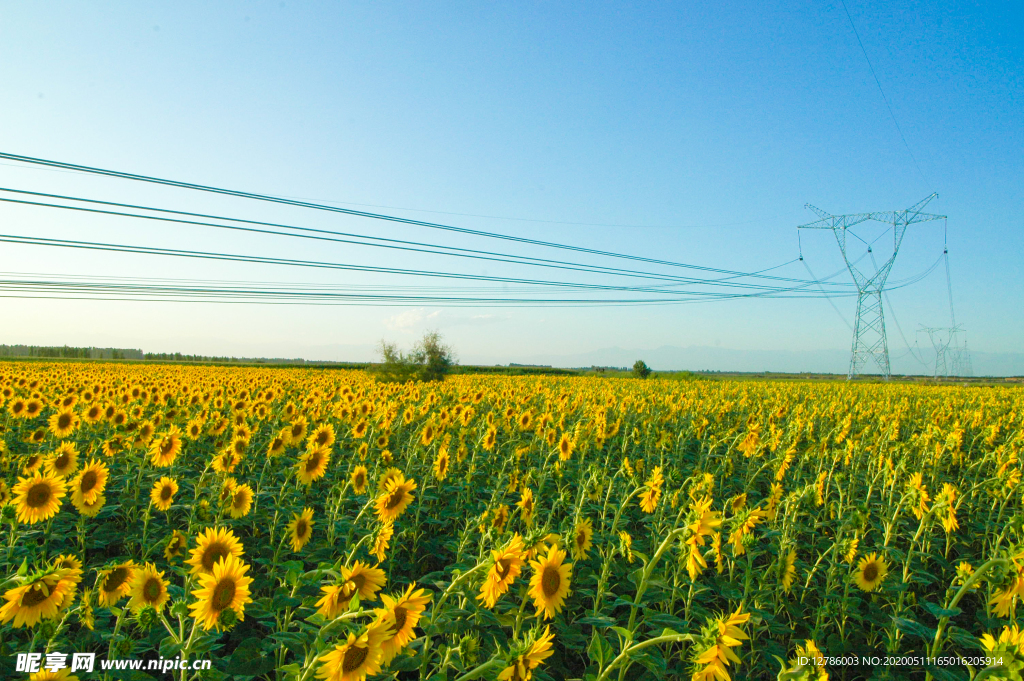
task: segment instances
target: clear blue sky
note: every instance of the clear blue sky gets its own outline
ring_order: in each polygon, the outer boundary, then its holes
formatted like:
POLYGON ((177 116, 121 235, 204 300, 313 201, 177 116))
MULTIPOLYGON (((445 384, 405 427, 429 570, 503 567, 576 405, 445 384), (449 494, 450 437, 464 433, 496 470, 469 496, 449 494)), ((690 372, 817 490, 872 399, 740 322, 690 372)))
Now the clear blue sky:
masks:
MULTIPOLYGON (((369 210, 749 272, 796 258, 796 225, 814 220, 805 202, 838 213, 904 208, 937 190, 928 211, 947 214, 954 298, 973 350, 1000 357, 991 371, 1014 373, 1024 350, 1024 233, 1024 10, 1019 2, 846 2, 906 141, 904 146, 841 4, 826 1, 797 3, 444 3, 5 3, 0 28, 0 150, 285 196, 378 207, 369 210), (584 223, 576 225, 477 217, 470 215, 584 223)), ((408 345, 427 327, 442 330, 466 362, 563 361, 605 348, 712 347, 740 351, 846 351, 851 333, 826 300, 751 300, 680 306, 580 309, 319 308, 1 300, 2 342, 142 347, 147 350, 365 360, 382 336, 408 345)), ((455 266, 440 259, 152 226, 0 205, 1 232, 438 268, 455 266)), ((0 186, 167 205, 455 244, 469 242, 436 233, 2 164, 0 186)), ((82 253, 0 244, 0 271, 360 283, 360 278, 278 268, 82 253)), ((917 326, 949 323, 942 268, 922 282, 890 294, 898 321, 912 344, 917 326)), ((925 270, 942 252, 941 222, 912 227, 891 278, 904 279, 925 270)), ((815 274, 831 273, 843 265, 829 233, 804 234, 804 253, 815 274)), ((890 323, 890 348, 905 356, 905 344, 890 323)), ((853 321, 853 302, 836 301, 847 321, 853 321)), ((807 272, 795 263, 779 273, 802 278, 807 272)), ((905 357, 897 369, 922 371, 905 357)))

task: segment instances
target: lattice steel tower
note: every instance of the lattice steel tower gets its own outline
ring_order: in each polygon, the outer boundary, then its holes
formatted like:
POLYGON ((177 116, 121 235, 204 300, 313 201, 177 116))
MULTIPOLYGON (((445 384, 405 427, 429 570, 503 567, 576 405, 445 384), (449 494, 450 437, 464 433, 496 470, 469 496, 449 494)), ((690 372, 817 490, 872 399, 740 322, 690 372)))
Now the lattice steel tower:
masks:
POLYGON ((890 377, 890 364, 885 330, 882 297, 884 286, 908 226, 915 223, 942 219, 946 216, 923 213, 922 208, 938 195, 934 193, 906 210, 842 215, 832 215, 809 204, 805 205, 820 217, 818 221, 799 226, 799 229, 831 229, 835 235, 846 265, 854 281, 858 293, 856 319, 854 327, 848 380, 861 373, 870 360, 877 366, 885 379, 890 377), (862 272, 849 257, 847 246, 848 234, 865 244, 871 253, 871 244, 854 233, 850 228, 865 221, 876 221, 891 225, 893 230, 893 254, 872 274, 862 272))

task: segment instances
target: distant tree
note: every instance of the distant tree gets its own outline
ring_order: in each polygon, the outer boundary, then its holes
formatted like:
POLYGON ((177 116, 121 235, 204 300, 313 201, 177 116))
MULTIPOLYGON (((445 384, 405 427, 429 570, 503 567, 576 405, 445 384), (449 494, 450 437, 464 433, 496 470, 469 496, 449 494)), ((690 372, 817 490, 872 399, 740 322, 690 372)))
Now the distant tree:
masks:
POLYGON ((382 340, 378 349, 382 361, 377 370, 378 375, 382 380, 389 381, 404 382, 412 380, 429 381, 439 381, 444 379, 451 371, 456 362, 452 348, 444 342, 442 336, 436 331, 430 331, 407 353, 400 352, 396 344, 382 340))
POLYGON ((643 360, 637 360, 632 367, 632 375, 637 378, 644 379, 648 378, 651 375, 652 371, 643 360))

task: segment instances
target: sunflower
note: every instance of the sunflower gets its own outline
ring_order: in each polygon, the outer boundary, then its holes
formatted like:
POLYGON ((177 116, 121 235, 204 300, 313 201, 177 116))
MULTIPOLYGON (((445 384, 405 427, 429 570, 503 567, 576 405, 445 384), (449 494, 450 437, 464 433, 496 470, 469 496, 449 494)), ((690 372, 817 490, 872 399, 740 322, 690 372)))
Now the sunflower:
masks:
POLYGON ((149 454, 152 464, 157 467, 168 467, 172 465, 182 449, 182 441, 180 432, 177 426, 172 426, 169 431, 153 441, 149 450, 149 454))
POLYGON ((360 465, 354 469, 350 477, 353 489, 356 494, 362 494, 366 491, 368 471, 365 466, 360 465))
POLYGON ((231 610, 239 621, 244 620, 244 605, 252 602, 249 587, 253 579, 245 574, 250 567, 233 555, 228 555, 215 563, 212 572, 199 575, 199 587, 193 593, 197 600, 188 606, 192 611, 192 615, 206 630, 221 629, 220 618, 225 611, 231 610))
POLYGON ((492 565, 485 578, 477 598, 488 608, 493 608, 498 600, 510 587, 521 572, 525 557, 523 538, 517 533, 512 538, 501 550, 492 550, 492 565))
POLYGON ((560 461, 566 461, 570 459, 574 449, 574 444, 572 439, 568 433, 563 433, 558 443, 558 453, 560 461))
POLYGON ((183 554, 188 542, 187 538, 183 533, 178 530, 174 530, 164 549, 164 554, 165 558, 168 562, 172 562, 183 554))
POLYGON ((397 599, 385 594, 381 596, 384 608, 375 610, 379 622, 386 621, 389 625, 389 636, 382 641, 382 664, 387 665, 414 638, 413 633, 415 627, 431 598, 424 589, 415 589, 415 584, 411 584, 397 599))
POLYGON ((99 570, 98 602, 100 606, 110 607, 115 605, 120 599, 129 594, 137 569, 132 560, 112 567, 99 570))
POLYGON ((862 590, 868 592, 876 590, 888 572, 888 567, 883 557, 878 559, 877 554, 872 553, 859 561, 854 577, 855 584, 862 590))
POLYGON ((571 575, 571 565, 562 563, 566 556, 565 552, 555 547, 551 547, 545 557, 538 561, 531 561, 530 565, 533 571, 530 582, 530 594, 538 611, 543 610, 545 619, 550 619, 561 610, 569 590, 571 575))
POLYGON ((6 481, 0 479, 0 507, 4 506, 9 502, 11 497, 11 493, 6 481))
POLYGON ((80 681, 79 676, 70 673, 70 668, 66 667, 53 671, 53 667, 49 668, 44 667, 37 672, 31 673, 28 678, 28 681, 80 681))
POLYGON ((294 551, 299 552, 309 540, 311 536, 313 521, 313 509, 306 507, 301 514, 293 514, 293 518, 287 527, 290 537, 290 541, 294 551))
POLYGON ((16 399, 11 401, 8 407, 8 411, 11 416, 15 418, 27 418, 27 402, 23 399, 16 399))
POLYGON ((581 560, 586 558, 589 551, 592 546, 593 531, 592 522, 588 519, 584 519, 577 524, 573 532, 572 549, 573 556, 575 560, 581 560))
POLYGON ((352 430, 352 436, 358 439, 363 438, 368 430, 368 423, 364 420, 360 420, 352 430))
POLYGON ((102 448, 102 453, 108 458, 112 458, 123 451, 124 451, 124 441, 120 436, 116 436, 104 441, 102 448))
POLYGON ((72 474, 78 467, 78 453, 74 444, 66 441, 60 444, 51 456, 46 458, 45 463, 46 470, 55 475, 62 477, 66 477, 72 474))
MULTIPOLYGON (((151 421, 146 421, 138 426, 136 441, 143 444, 148 445, 154 436, 156 429, 156 425, 151 421)), ((115 424, 117 419, 115 414, 115 424)))
POLYGON ((67 437, 76 430, 79 424, 79 418, 72 409, 68 408, 53 414, 48 420, 49 431, 57 438, 62 439, 67 437))
POLYGON ((20 478, 18 483, 12 488, 17 515, 19 522, 31 524, 47 520, 57 514, 61 505, 61 499, 66 495, 66 487, 64 481, 57 476, 36 474, 32 477, 20 478))
POLYGON ((782 565, 781 584, 785 593, 789 593, 796 575, 796 569, 795 565, 796 555, 796 551, 791 549, 789 553, 785 557, 782 565))
POLYGON ((25 404, 24 411, 24 416, 27 418, 33 418, 39 415, 43 409, 43 403, 38 399, 33 398, 28 400, 25 404))
POLYGON ((42 466, 44 458, 41 454, 35 453, 27 457, 22 467, 22 472, 25 476, 31 474, 39 470, 42 466))
POLYGON ((281 434, 272 439, 268 446, 267 455, 272 458, 279 456, 285 451, 286 445, 285 439, 281 434))
POLYGON ((351 567, 342 567, 341 573, 344 590, 342 594, 346 601, 358 594, 361 600, 376 600, 376 593, 386 585, 386 575, 382 569, 370 566, 357 560, 351 567))
POLYGON ((378 562, 384 562, 389 543, 394 533, 393 524, 389 522, 384 522, 376 536, 372 547, 370 553, 376 558, 378 562))
POLYGON ((243 548, 238 539, 230 529, 222 528, 208 528, 197 537, 197 546, 191 550, 189 559, 185 563, 192 566, 190 571, 192 575, 211 574, 216 562, 230 555, 239 558, 243 555, 243 548))
POLYGON ((537 668, 542 662, 553 654, 552 645, 554 635, 550 633, 550 627, 545 625, 545 630, 520 654, 515 657, 505 669, 501 671, 497 677, 499 681, 529 681, 532 677, 532 670, 537 668))
POLYGON ((312 431, 307 439, 307 449, 313 449, 319 447, 330 447, 336 442, 336 437, 334 429, 330 423, 325 423, 318 426, 312 431))
POLYGON ((442 481, 447 477, 450 461, 450 455, 446 446, 441 446, 439 450, 433 465, 434 474, 437 480, 442 481))
POLYGON ((521 515, 527 527, 531 527, 535 508, 534 496, 531 488, 523 488, 520 499, 516 504, 520 509, 521 515))
POLYGON ((151 502, 159 511, 167 511, 172 505, 174 496, 179 488, 178 484, 173 478, 167 477, 162 477, 155 482, 151 491, 151 502))
POLYGON ((109 475, 108 467, 99 460, 94 458, 81 470, 71 483, 72 495, 72 502, 80 511, 85 505, 95 503, 97 497, 103 494, 109 475))
POLYGON ((369 675, 375 674, 381 670, 382 642, 389 634, 388 622, 375 622, 368 627, 360 636, 350 633, 345 643, 339 644, 320 658, 320 666, 317 671, 317 677, 326 681, 361 681, 369 675))
POLYGON ((237 519, 246 516, 251 510, 254 493, 251 487, 247 484, 238 484, 232 492, 230 503, 228 511, 232 518, 237 519))
POLYGON ((413 480, 406 480, 402 473, 398 473, 393 479, 389 480, 382 493, 374 502, 377 516, 383 522, 392 522, 400 517, 413 500, 412 492, 417 486, 413 480))
POLYGON ((147 607, 152 607, 160 612, 169 599, 168 582, 163 578, 164 572, 157 570, 154 564, 150 563, 143 568, 137 571, 131 583, 129 591, 130 599, 127 606, 136 613, 147 607))
POLYGON ((92 424, 99 421, 103 414, 103 409, 101 405, 97 404, 90 405, 83 414, 83 419, 88 423, 92 424))
POLYGON ((317 612, 327 620, 332 620, 347 609, 351 596, 345 597, 350 590, 344 582, 334 584, 321 587, 322 597, 316 602, 317 612))
POLYGON ((302 442, 305 436, 307 429, 307 421, 305 417, 300 415, 290 423, 284 432, 287 438, 287 444, 292 445, 302 442))
POLYGON ((325 447, 317 447, 302 454, 296 466, 297 473, 300 481, 304 484, 309 485, 314 481, 322 477, 325 473, 331 457, 330 449, 325 447))
POLYGON ((13 627, 18 628, 25 626, 34 626, 42 620, 56 619, 61 609, 66 605, 74 590, 74 584, 67 576, 67 571, 60 568, 51 568, 39 574, 35 575, 22 585, 14 587, 5 592, 3 596, 6 602, 0 609, 0 624, 14 620, 13 627))
POLYGON ((92 503, 83 502, 81 505, 76 507, 81 515, 87 517, 96 517, 105 504, 105 495, 99 494, 92 503))

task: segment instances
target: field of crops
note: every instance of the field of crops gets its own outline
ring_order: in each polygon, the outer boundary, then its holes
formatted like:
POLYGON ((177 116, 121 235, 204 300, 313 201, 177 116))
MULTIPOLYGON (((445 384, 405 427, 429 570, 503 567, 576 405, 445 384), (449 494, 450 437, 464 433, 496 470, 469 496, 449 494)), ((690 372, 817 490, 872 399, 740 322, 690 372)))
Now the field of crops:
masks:
POLYGON ((457 376, 435 384, 380 383, 361 371, 7 362, 0 364, 0 678, 29 678, 15 667, 18 653, 42 653, 35 679, 143 678, 390 679, 628 679, 1021 678, 1024 638, 1015 625, 1016 604, 1024 592, 1024 508, 1021 495, 1024 391, 1014 388, 535 377, 457 376), (209 671, 101 671, 101 660, 180 658, 212 661, 209 671), (95 670, 71 669, 73 653, 96 653, 95 670))

